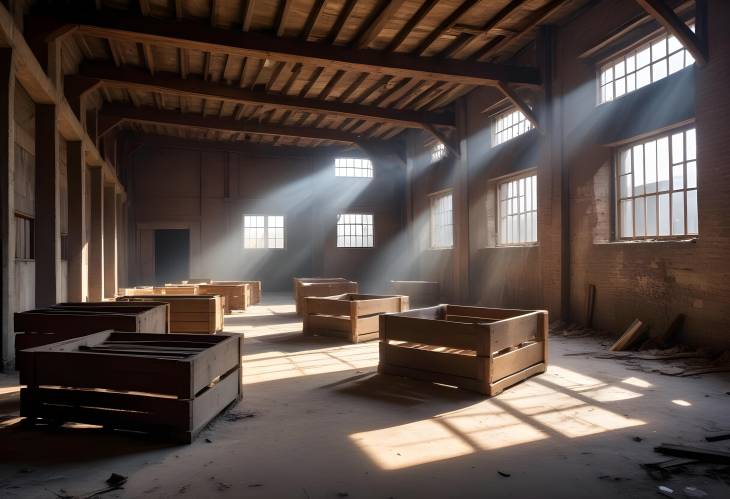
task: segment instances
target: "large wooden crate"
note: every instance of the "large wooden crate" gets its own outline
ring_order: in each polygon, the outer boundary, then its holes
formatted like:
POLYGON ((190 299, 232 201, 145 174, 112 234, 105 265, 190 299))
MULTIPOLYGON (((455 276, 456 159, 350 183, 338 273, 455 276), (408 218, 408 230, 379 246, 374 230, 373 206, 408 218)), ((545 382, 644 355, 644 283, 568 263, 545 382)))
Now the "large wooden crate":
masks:
POLYGON ((132 288, 119 288, 117 294, 119 296, 140 296, 153 295, 155 294, 154 287, 148 286, 139 286, 132 288))
POLYGON ((250 280, 242 281, 226 281, 214 280, 209 284, 217 285, 224 284, 222 285, 239 284, 247 284, 248 286, 247 291, 248 295, 247 302, 251 305, 260 303, 261 298, 262 294, 262 290, 261 281, 254 281, 250 280))
POLYGON ((432 281, 390 281, 390 292, 394 294, 405 295, 409 297, 411 308, 420 308, 434 306, 441 303, 440 292, 440 283, 432 281))
POLYGON ((198 293, 203 294, 213 294, 223 296, 225 304, 224 309, 226 314, 230 314, 234 310, 247 310, 250 298, 249 285, 240 283, 232 284, 222 284, 216 283, 214 284, 201 284, 197 285, 198 293))
POLYGON ((118 297, 116 301, 129 302, 157 301, 170 304, 170 333, 201 333, 214 334, 223 329, 224 319, 223 298, 218 295, 152 295, 150 296, 132 296, 118 297))
POLYGON ((154 287, 154 293, 161 295, 192 295, 199 294, 199 286, 196 284, 185 285, 179 284, 167 284, 162 287, 154 287))
POLYGON ((547 362, 548 316, 547 311, 536 311, 443 305, 413 310, 403 313, 380 315, 380 355, 379 372, 457 386, 489 395, 497 395, 506 388, 527 378, 545 371, 547 362))
POLYGON ((354 343, 378 339, 379 325, 379 315, 384 313, 397 312, 403 312, 408 310, 408 296, 396 296, 361 294, 342 294, 328 297, 305 297, 304 305, 303 334, 308 335, 325 335, 345 338, 354 343))
POLYGON ((99 425, 112 429, 142 431, 188 443, 221 411, 241 398, 241 375, 242 335, 207 335, 143 334, 106 331, 22 351, 24 368, 20 371, 21 395, 20 414, 33 424, 39 420, 52 423, 74 422, 99 425))
POLYGON ((166 303, 154 302, 136 304, 109 302, 89 303, 66 303, 43 309, 38 309, 14 314, 15 344, 16 360, 21 350, 77 337, 109 329, 128 332, 149 333, 169 333, 169 308, 166 303))
POLYGON ((304 298, 311 296, 319 297, 350 293, 359 293, 358 283, 341 278, 294 278, 294 295, 297 315, 303 315, 304 298))

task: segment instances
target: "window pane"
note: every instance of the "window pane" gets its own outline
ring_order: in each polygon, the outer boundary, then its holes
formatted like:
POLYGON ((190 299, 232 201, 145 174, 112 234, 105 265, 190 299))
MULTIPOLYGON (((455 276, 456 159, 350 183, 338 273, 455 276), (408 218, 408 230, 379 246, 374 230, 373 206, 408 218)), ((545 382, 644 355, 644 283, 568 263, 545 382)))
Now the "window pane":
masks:
POLYGON ((669 140, 666 136, 657 140, 657 179, 658 189, 660 192, 669 190, 669 140))
POLYGON ((628 238, 633 237, 633 201, 629 199, 621 201, 620 205, 621 227, 621 237, 628 238))
POLYGON ((658 216, 659 214, 659 236, 666 236, 670 235, 670 209, 669 194, 661 194, 659 197, 658 216))
POLYGON ((634 200, 634 231, 636 237, 641 237, 645 235, 645 199, 641 197, 634 200))
POLYGON ((698 220, 697 197, 697 190, 688 190, 687 193, 687 234, 698 234, 698 220))
POLYGON ((682 235, 685 233, 684 228, 684 192, 674 192, 672 195, 672 235, 682 235))
POLYGON ((658 222, 657 217, 657 196, 648 196, 646 199, 646 236, 657 236, 657 226, 658 222))
POLYGON ((687 173, 686 174, 686 178, 687 188, 697 188, 697 181, 696 162, 692 161, 686 164, 687 173))

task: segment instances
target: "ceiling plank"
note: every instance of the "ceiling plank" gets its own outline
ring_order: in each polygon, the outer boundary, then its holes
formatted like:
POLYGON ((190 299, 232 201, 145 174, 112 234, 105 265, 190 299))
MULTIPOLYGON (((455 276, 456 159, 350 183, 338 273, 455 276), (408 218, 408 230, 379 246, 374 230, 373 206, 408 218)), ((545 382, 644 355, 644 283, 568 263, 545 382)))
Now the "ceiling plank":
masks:
POLYGON ((157 19, 138 17, 109 16, 100 14, 81 19, 80 32, 86 35, 186 48, 206 52, 225 53, 262 58, 269 57, 276 60, 309 65, 334 67, 346 71, 368 72, 484 86, 494 85, 498 81, 528 84, 540 84, 539 73, 536 68, 470 62, 451 59, 438 59, 418 57, 412 55, 327 45, 304 41, 294 38, 280 38, 262 33, 248 32, 243 34, 230 30, 211 28, 194 22, 157 19))
POLYGON ((135 122, 147 124, 172 126, 222 131, 240 132, 271 136, 279 136, 308 138, 326 140, 347 143, 354 143, 359 139, 357 135, 329 129, 322 129, 310 127, 297 127, 239 120, 232 118, 223 118, 211 116, 203 116, 195 114, 182 114, 176 111, 160 110, 148 107, 138 108, 126 105, 112 104, 107 104, 100 110, 100 119, 104 124, 104 129, 100 133, 106 133, 123 122, 135 122))
POLYGON ((176 19, 182 19, 183 17, 183 0, 175 0, 175 5, 176 19))
POLYGON ((250 30, 255 4, 255 0, 244 0, 243 5, 242 30, 245 32, 250 30))
POLYGON ((293 0, 282 0, 277 13, 277 18, 274 25, 278 27, 277 28, 276 35, 280 37, 284 35, 286 27, 286 24, 290 16, 293 4, 293 0))
POLYGON ((700 67, 706 64, 708 60, 707 54, 698 37, 674 11, 669 5, 662 0, 636 0, 638 4, 658 22, 670 33, 675 36, 692 55, 697 63, 700 67))
POLYGON ((346 1, 336 20, 334 25, 329 34, 326 41, 327 44, 330 45, 336 42, 341 32, 343 27, 353 10, 357 1, 358 0, 346 0, 346 1))
POLYGON ((316 1, 309 14, 303 31, 300 37, 305 40, 308 40, 314 27, 318 21, 322 13, 327 0, 316 0, 316 1))
POLYGON ((385 0, 379 3, 377 14, 374 19, 365 22, 366 29, 359 35, 353 44, 354 47, 361 49, 367 48, 375 40, 382 30, 387 22, 392 19, 395 14, 406 0, 385 0))
POLYGON ((435 29, 411 52, 417 55, 422 55, 426 52, 433 42, 437 40, 442 34, 458 22, 459 18, 463 16, 469 10, 481 0, 465 0, 435 29))
POLYGON ((410 34, 413 30, 432 10, 438 2, 438 0, 426 0, 419 9, 390 42, 385 51, 395 52, 403 42, 410 34))
POLYGON ((155 75, 155 67, 154 56, 150 45, 146 43, 142 43, 141 46, 145 65, 151 75, 155 75))
MULTIPOLYGON (((80 69, 81 78, 95 78, 101 81, 103 87, 125 88, 143 92, 159 92, 173 95, 221 100, 239 104, 259 104, 297 111, 316 112, 356 118, 383 121, 410 128, 422 128, 425 122, 450 127, 454 126, 453 116, 448 113, 423 113, 406 110, 396 110, 352 103, 337 102, 279 94, 274 94, 202 80, 198 78, 180 79, 175 73, 159 72, 153 77, 144 71, 136 68, 126 67, 119 70, 108 64, 83 63, 80 69)), ((379 80, 360 97, 364 99, 377 88, 385 83, 379 80)), ((71 81, 75 76, 66 76, 71 81)))

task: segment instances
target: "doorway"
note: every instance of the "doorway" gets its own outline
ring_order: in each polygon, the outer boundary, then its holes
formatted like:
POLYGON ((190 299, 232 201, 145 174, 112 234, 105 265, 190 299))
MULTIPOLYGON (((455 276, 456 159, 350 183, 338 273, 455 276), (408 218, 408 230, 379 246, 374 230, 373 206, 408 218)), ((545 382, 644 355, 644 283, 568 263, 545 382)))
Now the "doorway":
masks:
POLYGON ((167 283, 176 283, 190 278, 190 233, 188 229, 159 229, 155 231, 155 282, 158 286, 167 283))

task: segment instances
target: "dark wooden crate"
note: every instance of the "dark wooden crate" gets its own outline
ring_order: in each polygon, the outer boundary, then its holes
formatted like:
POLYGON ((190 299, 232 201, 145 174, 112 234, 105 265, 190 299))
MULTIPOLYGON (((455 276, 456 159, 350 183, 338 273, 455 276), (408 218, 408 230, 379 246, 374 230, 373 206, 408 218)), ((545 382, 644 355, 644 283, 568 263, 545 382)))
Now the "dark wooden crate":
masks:
POLYGON ((492 396, 501 393, 504 389, 532 376, 544 372, 547 364, 548 316, 547 311, 537 311, 444 305, 434 307, 417 309, 402 313, 380 315, 380 353, 379 372, 457 386, 492 396))
POLYGON ((65 303, 46 308, 22 312, 14 314, 15 344, 16 360, 21 350, 110 329, 129 332, 150 333, 169 333, 169 309, 167 303, 153 302, 132 304, 111 302, 86 302, 84 303, 65 303))
POLYGON ((241 398, 241 363, 243 335, 217 335, 142 334, 105 331, 99 333, 25 350, 23 368, 20 372, 20 383, 27 386, 21 390, 21 415, 33 424, 39 420, 52 423, 75 422, 99 425, 114 429, 148 432, 188 443, 220 412, 241 398))

